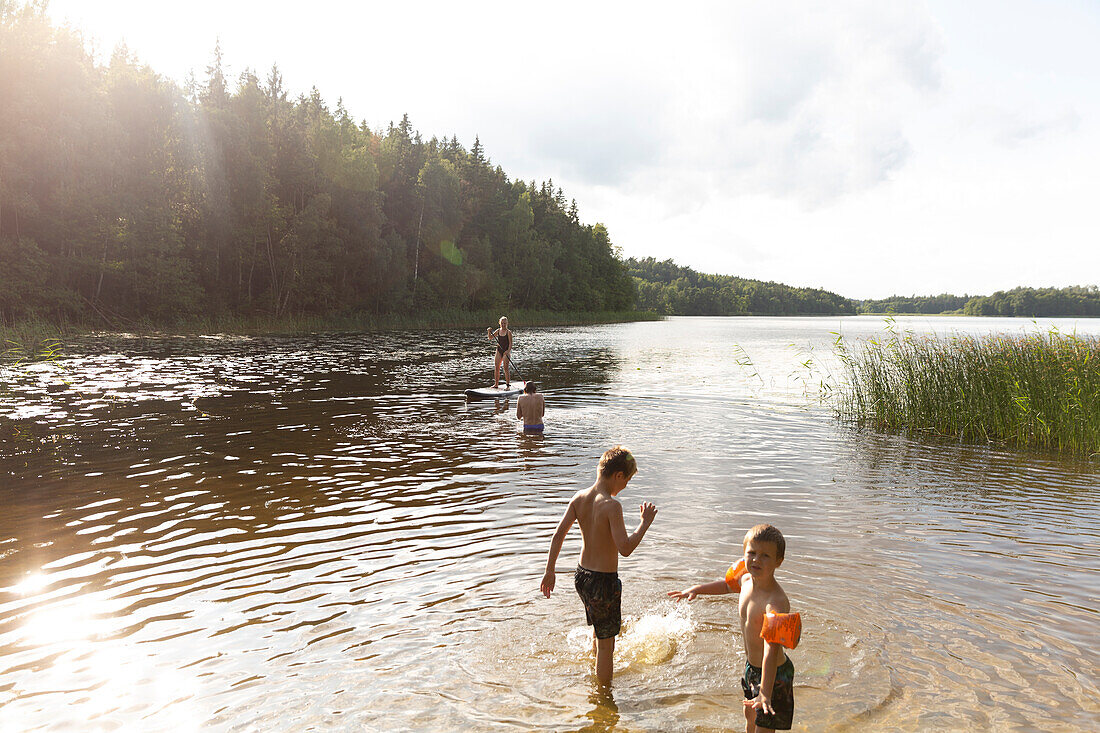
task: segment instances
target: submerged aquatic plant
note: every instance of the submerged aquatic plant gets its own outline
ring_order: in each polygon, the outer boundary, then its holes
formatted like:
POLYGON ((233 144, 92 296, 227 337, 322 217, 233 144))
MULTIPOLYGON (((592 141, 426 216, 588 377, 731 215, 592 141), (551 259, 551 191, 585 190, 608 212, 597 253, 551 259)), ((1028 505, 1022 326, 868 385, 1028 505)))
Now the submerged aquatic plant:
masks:
MULTIPOLYGON (((17 368, 34 362, 56 364, 62 357, 61 341, 54 335, 58 331, 47 324, 36 321, 22 324, 16 327, 11 327, 0 324, 0 401, 6 401, 9 397, 11 388, 18 382, 32 378, 28 377, 25 371, 17 368)), ((10 437, 20 438, 19 429, 14 427, 10 437)), ((5 440, 6 430, 0 430, 0 443, 5 440)))
POLYGON ((26 363, 47 361, 48 362, 56 361, 61 355, 61 342, 54 338, 23 340, 8 339, 3 342, 5 347, 0 353, 0 362, 18 366, 26 363))
POLYGON ((39 319, 29 319, 13 325, 6 325, 0 321, 0 365, 17 365, 35 362, 55 361, 61 357, 61 329, 46 321, 39 319))
POLYGON ((1100 454, 1100 339, 1061 333, 1055 329, 1045 334, 936 337, 915 337, 911 332, 902 335, 891 329, 886 340, 859 342, 851 347, 839 338, 836 350, 847 372, 847 383, 839 390, 835 404, 839 418, 883 429, 901 429, 951 436, 970 441, 985 441, 1085 455, 1100 454))

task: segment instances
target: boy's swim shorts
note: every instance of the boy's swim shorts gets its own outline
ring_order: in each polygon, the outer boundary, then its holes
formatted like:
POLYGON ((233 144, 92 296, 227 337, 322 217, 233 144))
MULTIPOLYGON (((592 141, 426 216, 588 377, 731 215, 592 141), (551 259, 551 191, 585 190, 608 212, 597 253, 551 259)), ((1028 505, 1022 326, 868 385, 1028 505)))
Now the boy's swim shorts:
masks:
MULTIPOLYGON (((792 726, 794 703, 793 686, 794 666, 789 656, 777 669, 771 697, 771 703, 775 714, 767 714, 760 710, 756 711, 755 726, 780 730, 790 730, 792 726)), ((759 693, 762 672, 761 668, 746 663, 744 675, 741 681, 745 699, 754 699, 759 693)))
POLYGON ((587 624, 594 626, 596 639, 612 638, 619 634, 621 626, 621 582, 616 573, 598 572, 578 566, 575 572, 575 588, 585 606, 587 624))

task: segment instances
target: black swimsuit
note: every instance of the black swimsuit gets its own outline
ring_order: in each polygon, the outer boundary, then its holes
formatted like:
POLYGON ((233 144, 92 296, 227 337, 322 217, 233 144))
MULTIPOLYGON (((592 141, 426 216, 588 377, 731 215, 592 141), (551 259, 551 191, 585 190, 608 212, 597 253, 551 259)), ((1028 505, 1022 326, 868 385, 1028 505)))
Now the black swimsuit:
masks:
POLYGON ((510 347, 510 335, 504 335, 499 333, 498 330, 497 339, 498 337, 497 350, 502 354, 506 353, 510 347))
POLYGON ((587 624, 592 625, 597 639, 613 638, 621 632, 621 602, 622 584, 616 572, 605 572, 593 571, 578 565, 574 575, 575 588, 585 607, 587 624))

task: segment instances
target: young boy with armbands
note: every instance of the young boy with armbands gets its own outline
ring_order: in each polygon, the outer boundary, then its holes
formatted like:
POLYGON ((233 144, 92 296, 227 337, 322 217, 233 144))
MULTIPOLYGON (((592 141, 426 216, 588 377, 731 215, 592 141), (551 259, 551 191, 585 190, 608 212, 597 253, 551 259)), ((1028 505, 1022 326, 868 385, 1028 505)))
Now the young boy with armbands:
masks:
POLYGON ((747 661, 741 684, 745 695, 744 709, 747 733, 768 733, 775 730, 789 730, 792 726, 794 705, 793 688, 794 666, 783 647, 793 649, 798 643, 801 631, 800 614, 791 614, 788 598, 773 575, 785 556, 785 539, 778 529, 768 524, 760 524, 749 530, 743 541, 744 557, 727 571, 724 579, 694 586, 682 591, 671 591, 667 594, 678 601, 682 598, 690 601, 698 595, 714 595, 740 591, 739 608, 740 621, 747 661))

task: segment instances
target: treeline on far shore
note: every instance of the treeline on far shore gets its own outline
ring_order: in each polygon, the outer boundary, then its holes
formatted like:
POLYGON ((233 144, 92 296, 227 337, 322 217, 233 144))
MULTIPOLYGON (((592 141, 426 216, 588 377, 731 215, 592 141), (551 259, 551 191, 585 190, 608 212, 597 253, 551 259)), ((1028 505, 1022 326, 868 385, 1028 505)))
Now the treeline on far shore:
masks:
POLYGON ((930 296, 893 296, 883 299, 854 300, 822 289, 806 288, 733 276, 701 273, 689 267, 678 265, 671 259, 661 261, 648 257, 643 259, 629 258, 624 262, 627 272, 634 279, 638 308, 662 315, 821 315, 902 314, 1031 317, 1100 317, 1100 288, 1095 285, 1040 289, 1021 287, 984 296, 942 294, 930 296))
POLYGON ((733 276, 701 273, 691 268, 678 265, 670 259, 661 261, 649 257, 641 259, 630 258, 625 261, 627 271, 635 280, 638 308, 666 315, 853 315, 859 310, 855 301, 822 289, 803 288, 733 276))
POLYGON ((1006 291, 998 291, 988 296, 958 296, 947 294, 931 296, 898 296, 877 300, 864 300, 859 302, 859 312, 881 314, 955 314, 973 316, 1044 317, 1100 317, 1100 289, 1096 285, 1041 289, 1021 287, 1006 291))

